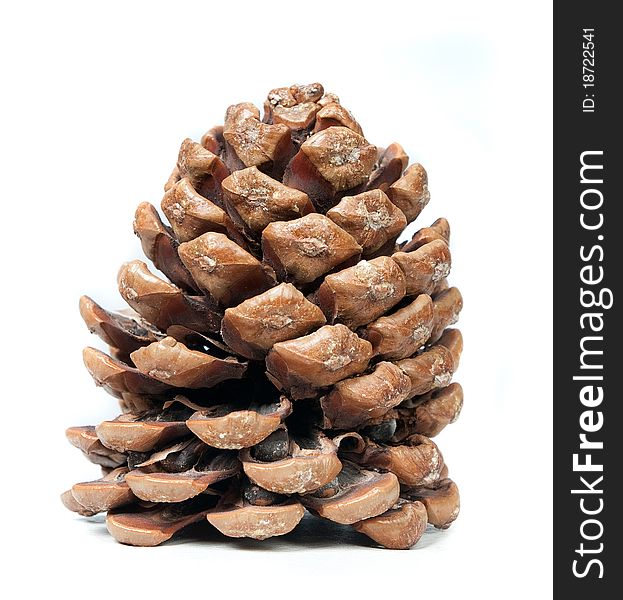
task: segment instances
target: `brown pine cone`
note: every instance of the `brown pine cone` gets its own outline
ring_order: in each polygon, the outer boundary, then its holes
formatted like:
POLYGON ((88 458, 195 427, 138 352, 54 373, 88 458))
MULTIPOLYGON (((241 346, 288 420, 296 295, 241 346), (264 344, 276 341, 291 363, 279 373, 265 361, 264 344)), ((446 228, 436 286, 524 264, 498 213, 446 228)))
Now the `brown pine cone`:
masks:
POLYGON ((262 111, 248 102, 229 106, 222 125, 209 129, 200 142, 184 139, 160 204, 166 223, 153 205, 143 202, 136 209, 134 230, 158 275, 139 259, 120 267, 118 289, 131 310, 109 312, 84 295, 79 308, 87 327, 110 347, 109 354, 87 347, 83 361, 96 383, 120 401, 121 414, 96 426, 68 428, 67 439, 105 472, 100 479, 75 484, 61 496, 65 507, 86 517, 106 511, 108 531, 121 543, 148 546, 160 544, 191 523, 205 519, 226 536, 260 539, 290 533, 308 511, 319 517, 350 526, 387 548, 409 548, 420 539, 428 523, 446 529, 459 513, 459 495, 433 437, 458 417, 464 400, 461 385, 451 382, 464 346, 460 330, 447 328, 456 322, 464 302, 458 289, 447 282, 451 266, 449 223, 443 218, 417 231, 405 245, 395 242, 430 200, 427 173, 396 142, 383 149, 370 144, 355 117, 318 83, 272 89, 262 111))

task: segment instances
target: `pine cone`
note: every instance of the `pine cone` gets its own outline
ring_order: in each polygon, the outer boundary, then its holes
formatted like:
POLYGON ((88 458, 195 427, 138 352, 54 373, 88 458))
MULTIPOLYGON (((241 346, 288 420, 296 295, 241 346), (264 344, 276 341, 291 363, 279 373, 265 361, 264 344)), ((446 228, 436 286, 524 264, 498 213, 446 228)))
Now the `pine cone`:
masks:
POLYGON ((437 445, 430 439, 458 417, 464 397, 460 384, 450 382, 463 350, 461 333, 448 327, 457 321, 463 303, 459 290, 446 284, 451 262, 448 221, 440 219, 416 232, 410 241, 398 247, 397 238, 430 201, 426 172, 420 164, 409 165, 404 149, 395 143, 382 150, 367 141, 360 125, 336 98, 317 83, 273 89, 264 104, 264 115, 249 102, 228 107, 223 127, 209 129, 199 144, 189 139, 182 142, 175 169, 166 183, 161 209, 171 225, 165 224, 152 204, 140 203, 133 226, 146 255, 164 277, 155 274, 139 259, 123 265, 118 276, 119 291, 132 310, 112 314, 84 296, 79 308, 88 328, 110 346, 110 355, 87 347, 83 361, 97 384, 119 400, 121 415, 94 427, 68 428, 67 438, 105 472, 100 480, 76 484, 61 496, 66 507, 86 517, 106 510, 108 531, 122 544, 157 545, 191 523, 206 519, 226 536, 262 539, 291 532, 307 510, 320 517, 351 526, 387 548, 409 548, 419 540, 428 523, 446 529, 458 515, 459 497, 437 445))

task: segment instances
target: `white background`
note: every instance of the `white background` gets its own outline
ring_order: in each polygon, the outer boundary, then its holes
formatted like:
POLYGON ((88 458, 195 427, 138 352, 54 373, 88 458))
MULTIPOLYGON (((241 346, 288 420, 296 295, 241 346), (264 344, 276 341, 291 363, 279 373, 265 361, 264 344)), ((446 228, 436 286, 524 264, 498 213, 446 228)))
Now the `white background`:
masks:
POLYGON ((381 597, 549 598, 551 594, 551 8, 547 2, 449 2, 313 2, 23 2, 4 5, 0 14, 2 187, 3 325, 2 527, 4 586, 16 598, 60 593, 91 598, 245 597, 381 597), (64 510, 57 496, 75 481, 96 478, 98 470, 66 442, 63 431, 69 425, 96 423, 117 413, 115 401, 93 385, 81 362, 81 347, 93 343, 77 312, 77 300, 85 292, 110 309, 123 306, 116 292, 116 272, 122 261, 142 256, 130 224, 136 204, 146 199, 158 205, 181 140, 222 121, 225 108, 236 101, 261 102, 271 87, 316 81, 337 93, 362 124, 367 138, 381 147, 397 140, 428 169, 432 200, 418 221, 420 227, 443 215, 452 222, 453 283, 460 286, 466 302, 460 323, 467 345, 457 378, 467 394, 462 417, 437 438, 462 493, 462 516, 447 533, 429 532, 413 551, 385 551, 361 545, 361 537, 311 521, 292 537, 260 543, 229 541, 204 528, 209 542, 185 540, 153 549, 123 547, 107 536, 102 519, 89 522, 64 510))

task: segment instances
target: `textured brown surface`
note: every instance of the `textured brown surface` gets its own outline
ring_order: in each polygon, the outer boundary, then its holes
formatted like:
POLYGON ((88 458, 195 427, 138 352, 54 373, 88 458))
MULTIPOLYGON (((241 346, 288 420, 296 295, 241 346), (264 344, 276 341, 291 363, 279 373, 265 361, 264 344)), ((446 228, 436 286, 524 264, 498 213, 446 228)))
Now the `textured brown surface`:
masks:
MULTIPOLYGON (((73 485, 70 491, 75 501, 76 505, 93 514, 106 511, 132 503, 136 499, 125 480, 125 476, 128 472, 127 467, 119 467, 101 478, 94 481, 77 483, 73 485)), ((80 509, 75 512, 82 512, 80 509)), ((69 507, 69 503, 64 504, 69 507)), ((76 510, 72 506, 71 510, 76 510)))
POLYGON ((368 261, 364 259, 356 265, 326 277, 316 293, 315 300, 323 311, 329 323, 342 323, 353 329, 369 323, 393 307, 402 300, 406 292, 406 281, 403 272, 391 258, 383 256, 368 261))
POLYGON ((296 339, 275 344, 266 358, 266 366, 269 373, 282 388, 298 397, 313 397, 316 389, 332 385, 345 378, 365 370, 372 355, 371 343, 360 338, 344 325, 327 325, 308 335, 296 339))
POLYGON ((427 522, 427 511, 425 505, 418 501, 411 502, 399 500, 397 504, 381 515, 358 522, 353 525, 356 530, 366 535, 386 548, 395 549, 409 549, 417 543, 425 531, 427 522))
POLYGON ((368 440, 362 452, 348 452, 348 457, 363 466, 388 470, 396 475, 401 483, 408 486, 426 485, 431 484, 439 479, 444 463, 443 458, 435 443, 423 435, 415 434, 398 444, 381 444, 368 440))
POLYGON ((262 360, 268 351, 277 343, 302 336, 325 324, 326 320, 320 308, 306 299, 302 293, 289 283, 282 283, 277 286, 242 303, 235 307, 226 309, 221 326, 221 332, 223 339, 234 351, 250 359, 262 360))
POLYGON ((208 199, 197 193, 188 178, 183 178, 174 184, 165 194, 161 202, 161 207, 179 241, 184 242, 191 240, 209 231, 225 233, 230 229, 230 221, 224 210, 208 199))
POLYGON ((262 235, 262 248, 265 260, 272 266, 279 277, 297 284, 310 284, 329 271, 349 261, 354 262, 361 253, 361 248, 354 238, 322 214, 310 214, 288 222, 275 222, 266 227, 262 235))
POLYGON ((249 407, 245 408, 234 406, 215 406, 205 410, 195 412, 186 422, 190 430, 199 438, 212 447, 224 449, 239 449, 254 446, 270 435, 292 411, 292 403, 285 397, 281 397, 280 402, 270 405, 249 407))
POLYGON ((184 503, 172 505, 158 505, 148 508, 137 506, 125 509, 121 508, 108 513, 106 523, 109 533, 120 543, 137 546, 156 546, 171 538, 175 534, 186 526, 204 519, 208 509, 205 502, 195 504, 192 500, 184 503))
POLYGON ((395 205, 402 210, 409 222, 414 221, 429 202, 430 198, 430 194, 428 188, 428 178, 425 170, 422 165, 416 163, 407 168, 402 177, 390 186, 387 191, 388 196, 395 205))
POLYGON ((222 533, 229 537, 246 537, 261 540, 278 535, 288 534, 301 520, 305 512, 303 507, 299 502, 290 501, 280 505, 262 506, 245 505, 247 506, 229 508, 224 510, 215 510, 207 513, 207 520, 222 533))
POLYGON ((233 173, 223 181, 225 201, 228 211, 236 223, 240 224, 251 235, 261 234, 262 230, 273 221, 285 221, 297 218, 314 211, 313 206, 304 192, 288 187, 264 174, 255 167, 250 167, 233 173))
POLYGON ((364 257, 370 256, 389 243, 394 242, 407 224, 406 218, 400 209, 393 204, 381 189, 373 189, 354 196, 346 196, 334 207, 329 210, 326 215, 341 228, 352 236, 362 248, 364 257))
POLYGON ((434 314, 433 303, 429 295, 421 294, 414 300, 404 307, 388 315, 383 316, 371 323, 362 331, 361 335, 372 343, 375 354, 380 358, 397 360, 412 356, 430 337, 433 324, 434 314))
POLYGON ((319 439, 319 445, 315 448, 303 448, 294 442, 290 444, 289 457, 271 462, 260 461, 253 458, 249 450, 242 451, 240 455, 245 473, 249 479, 264 489, 280 494, 307 493, 318 489, 330 482, 340 472, 341 464, 337 456, 337 447, 322 434, 319 439))
POLYGON ((435 240, 411 252, 398 252, 391 256, 404 271, 407 282, 407 294, 414 295, 425 293, 429 294, 435 289, 435 285, 448 276, 451 265, 451 258, 449 248, 444 240, 435 240))
POLYGON ((60 496, 67 509, 87 517, 108 510, 107 529, 119 542, 147 547, 163 543, 187 525, 206 520, 227 536, 261 539, 290 533, 307 509, 319 517, 347 525, 387 548, 410 548, 420 539, 427 523, 446 529, 458 515, 458 492, 436 444, 430 440, 460 416, 464 390, 452 380, 463 352, 463 336, 454 325, 463 307, 463 297, 451 281, 450 224, 445 218, 414 224, 409 242, 404 230, 429 203, 428 176, 422 164, 410 164, 405 148, 395 142, 380 148, 369 141, 353 113, 319 83, 272 88, 261 109, 247 101, 228 106, 222 124, 208 129, 199 142, 183 139, 158 209, 150 202, 139 202, 132 225, 150 264, 134 259, 120 268, 117 288, 130 309, 112 313, 87 296, 80 298, 80 315, 109 350, 85 348, 84 363, 95 382, 115 398, 122 413, 93 427, 70 427, 66 438, 105 473, 102 478, 74 485, 60 496))
POLYGON ((343 380, 337 383, 329 394, 321 399, 321 404, 325 417, 334 429, 343 429, 356 427, 372 419, 378 418, 408 398, 411 385, 409 377, 397 366, 389 362, 379 362, 370 374, 343 380))
POLYGON ((233 359, 218 359, 204 352, 191 350, 182 343, 171 337, 166 337, 160 341, 154 342, 137 350, 131 354, 131 358, 141 372, 153 378, 176 387, 191 388, 208 388, 228 379, 238 379, 242 377, 246 369, 246 364, 233 359))
POLYGON ((447 529, 458 516, 460 509, 460 500, 458 488, 454 482, 448 478, 440 480, 429 486, 423 486, 410 488, 404 491, 406 496, 414 500, 422 502, 426 508, 428 516, 428 522, 440 529, 447 529))
POLYGON ((337 478, 336 487, 336 493, 328 497, 312 494, 301 498, 306 507, 314 511, 320 516, 342 524, 352 524, 383 513, 395 503, 399 496, 399 483, 394 473, 379 473, 355 467, 347 464, 337 478))

